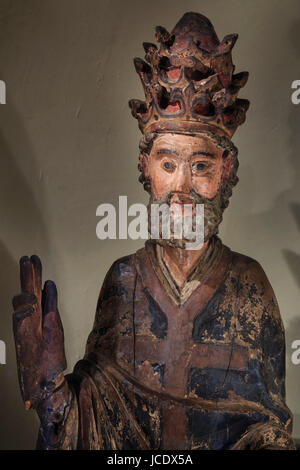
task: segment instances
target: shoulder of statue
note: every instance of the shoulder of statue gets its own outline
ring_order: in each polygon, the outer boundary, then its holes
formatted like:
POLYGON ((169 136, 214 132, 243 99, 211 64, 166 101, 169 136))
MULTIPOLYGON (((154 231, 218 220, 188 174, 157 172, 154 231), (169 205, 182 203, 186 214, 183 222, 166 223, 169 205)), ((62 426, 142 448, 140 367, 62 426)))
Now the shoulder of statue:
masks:
POLYGON ((276 318, 281 321, 279 309, 275 294, 270 282, 261 264, 256 260, 248 256, 236 252, 232 252, 232 275, 236 278, 239 285, 238 290, 242 305, 244 303, 254 311, 259 312, 265 317, 266 315, 276 318))
POLYGON ((236 274, 238 274, 241 279, 245 280, 263 282, 267 284, 270 283, 265 272, 260 263, 255 259, 251 257, 231 250, 232 260, 232 267, 236 274))
POLYGON ((120 258, 113 262, 106 275, 105 281, 111 280, 116 281, 123 280, 121 279, 125 276, 129 275, 135 271, 135 266, 134 268, 135 260, 135 254, 136 256, 135 252, 134 254, 127 255, 120 258))
POLYGON ((143 259, 145 255, 146 256, 144 247, 135 253, 122 257, 113 262, 113 263, 107 272, 100 291, 100 299, 106 295, 107 291, 115 290, 119 288, 133 288, 136 281, 137 271, 137 260, 143 259))

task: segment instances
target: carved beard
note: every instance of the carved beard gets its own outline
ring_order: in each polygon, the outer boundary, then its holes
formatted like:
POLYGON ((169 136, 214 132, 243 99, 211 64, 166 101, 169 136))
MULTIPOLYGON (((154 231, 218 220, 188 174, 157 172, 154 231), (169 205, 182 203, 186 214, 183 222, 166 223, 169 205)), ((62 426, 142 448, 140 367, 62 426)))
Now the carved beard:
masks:
MULTIPOLYGON (((228 205, 224 203, 224 189, 221 183, 216 195, 213 198, 209 199, 196 193, 193 189, 189 194, 184 194, 179 192, 173 191, 161 198, 156 198, 151 194, 147 210, 148 208, 148 231, 151 238, 151 204, 167 204, 170 209, 170 238, 167 239, 162 237, 162 230, 161 217, 158 231, 160 237, 154 240, 161 246, 168 246, 185 249, 186 248, 186 244, 195 242, 195 236, 183 237, 180 239, 174 237, 174 224, 176 217, 173 216, 173 212, 170 207, 172 199, 176 197, 184 201, 185 204, 190 204, 193 206, 192 219, 192 224, 191 229, 195 232, 196 222, 196 217, 195 210, 196 204, 204 204, 204 242, 208 241, 212 236, 218 233, 218 227, 222 220, 224 208, 228 205)), ((184 235, 188 235, 185 232, 184 235)))

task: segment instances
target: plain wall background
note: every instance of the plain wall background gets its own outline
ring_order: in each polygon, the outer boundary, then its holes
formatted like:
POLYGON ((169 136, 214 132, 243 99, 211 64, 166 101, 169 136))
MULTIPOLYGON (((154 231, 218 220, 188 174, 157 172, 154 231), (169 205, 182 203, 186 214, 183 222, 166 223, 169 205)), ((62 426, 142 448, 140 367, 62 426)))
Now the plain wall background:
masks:
POLYGON ((7 84, 7 104, 0 106, 0 338, 7 344, 7 365, 0 365, 0 449, 34 449, 38 423, 35 412, 25 412, 19 391, 11 323, 11 297, 19 291, 18 259, 25 254, 40 254, 44 268, 44 279, 54 279, 58 285, 60 311, 65 331, 68 371, 83 356, 86 340, 92 326, 97 298, 105 274, 114 260, 139 248, 144 241, 121 240, 101 241, 96 238, 96 207, 104 202, 117 204, 119 195, 128 195, 129 204, 147 201, 147 196, 137 181, 138 142, 140 138, 136 120, 132 118, 127 103, 130 98, 143 98, 142 88, 132 62, 134 56, 143 56, 142 41, 154 42, 154 26, 163 24, 169 31, 186 11, 199 12, 211 18, 220 40, 228 33, 239 33, 239 39, 232 53, 237 71, 249 70, 251 79, 240 95, 251 100, 246 122, 232 139, 239 149, 240 179, 224 217, 221 232, 222 240, 235 250, 256 258, 263 266, 276 293, 286 330, 287 348, 287 402, 294 414, 294 436, 300 438, 300 367, 291 363, 291 341, 300 338, 299 294, 300 276, 300 198, 299 189, 300 165, 300 107, 291 103, 291 83, 300 77, 300 0, 148 0, 0 0, 0 78, 7 84))

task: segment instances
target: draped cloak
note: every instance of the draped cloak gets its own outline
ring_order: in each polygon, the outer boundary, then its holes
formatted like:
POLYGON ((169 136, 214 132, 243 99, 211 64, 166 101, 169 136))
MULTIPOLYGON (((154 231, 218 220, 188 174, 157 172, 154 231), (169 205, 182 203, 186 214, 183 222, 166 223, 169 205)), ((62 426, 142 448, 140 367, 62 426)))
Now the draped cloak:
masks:
POLYGON ((263 269, 255 260, 232 251, 222 244, 218 258, 192 292, 181 302, 172 297, 159 273, 151 244, 147 242, 145 247, 134 254, 115 261, 107 274, 100 293, 93 329, 88 338, 84 359, 77 363, 72 373, 66 376, 65 381, 38 409, 41 421, 37 448, 46 449, 221 449, 294 448, 291 436, 292 416, 285 403, 285 342, 283 326, 275 296, 263 269))

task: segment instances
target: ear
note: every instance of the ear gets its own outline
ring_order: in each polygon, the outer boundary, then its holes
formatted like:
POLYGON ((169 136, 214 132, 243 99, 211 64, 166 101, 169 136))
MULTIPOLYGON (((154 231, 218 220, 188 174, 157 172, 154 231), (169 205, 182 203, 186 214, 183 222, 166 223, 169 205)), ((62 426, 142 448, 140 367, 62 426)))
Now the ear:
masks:
POLYGON ((229 179, 230 172, 231 168, 231 155, 229 151, 226 156, 225 152, 228 152, 226 151, 225 151, 223 155, 223 178, 225 183, 228 183, 229 179))

